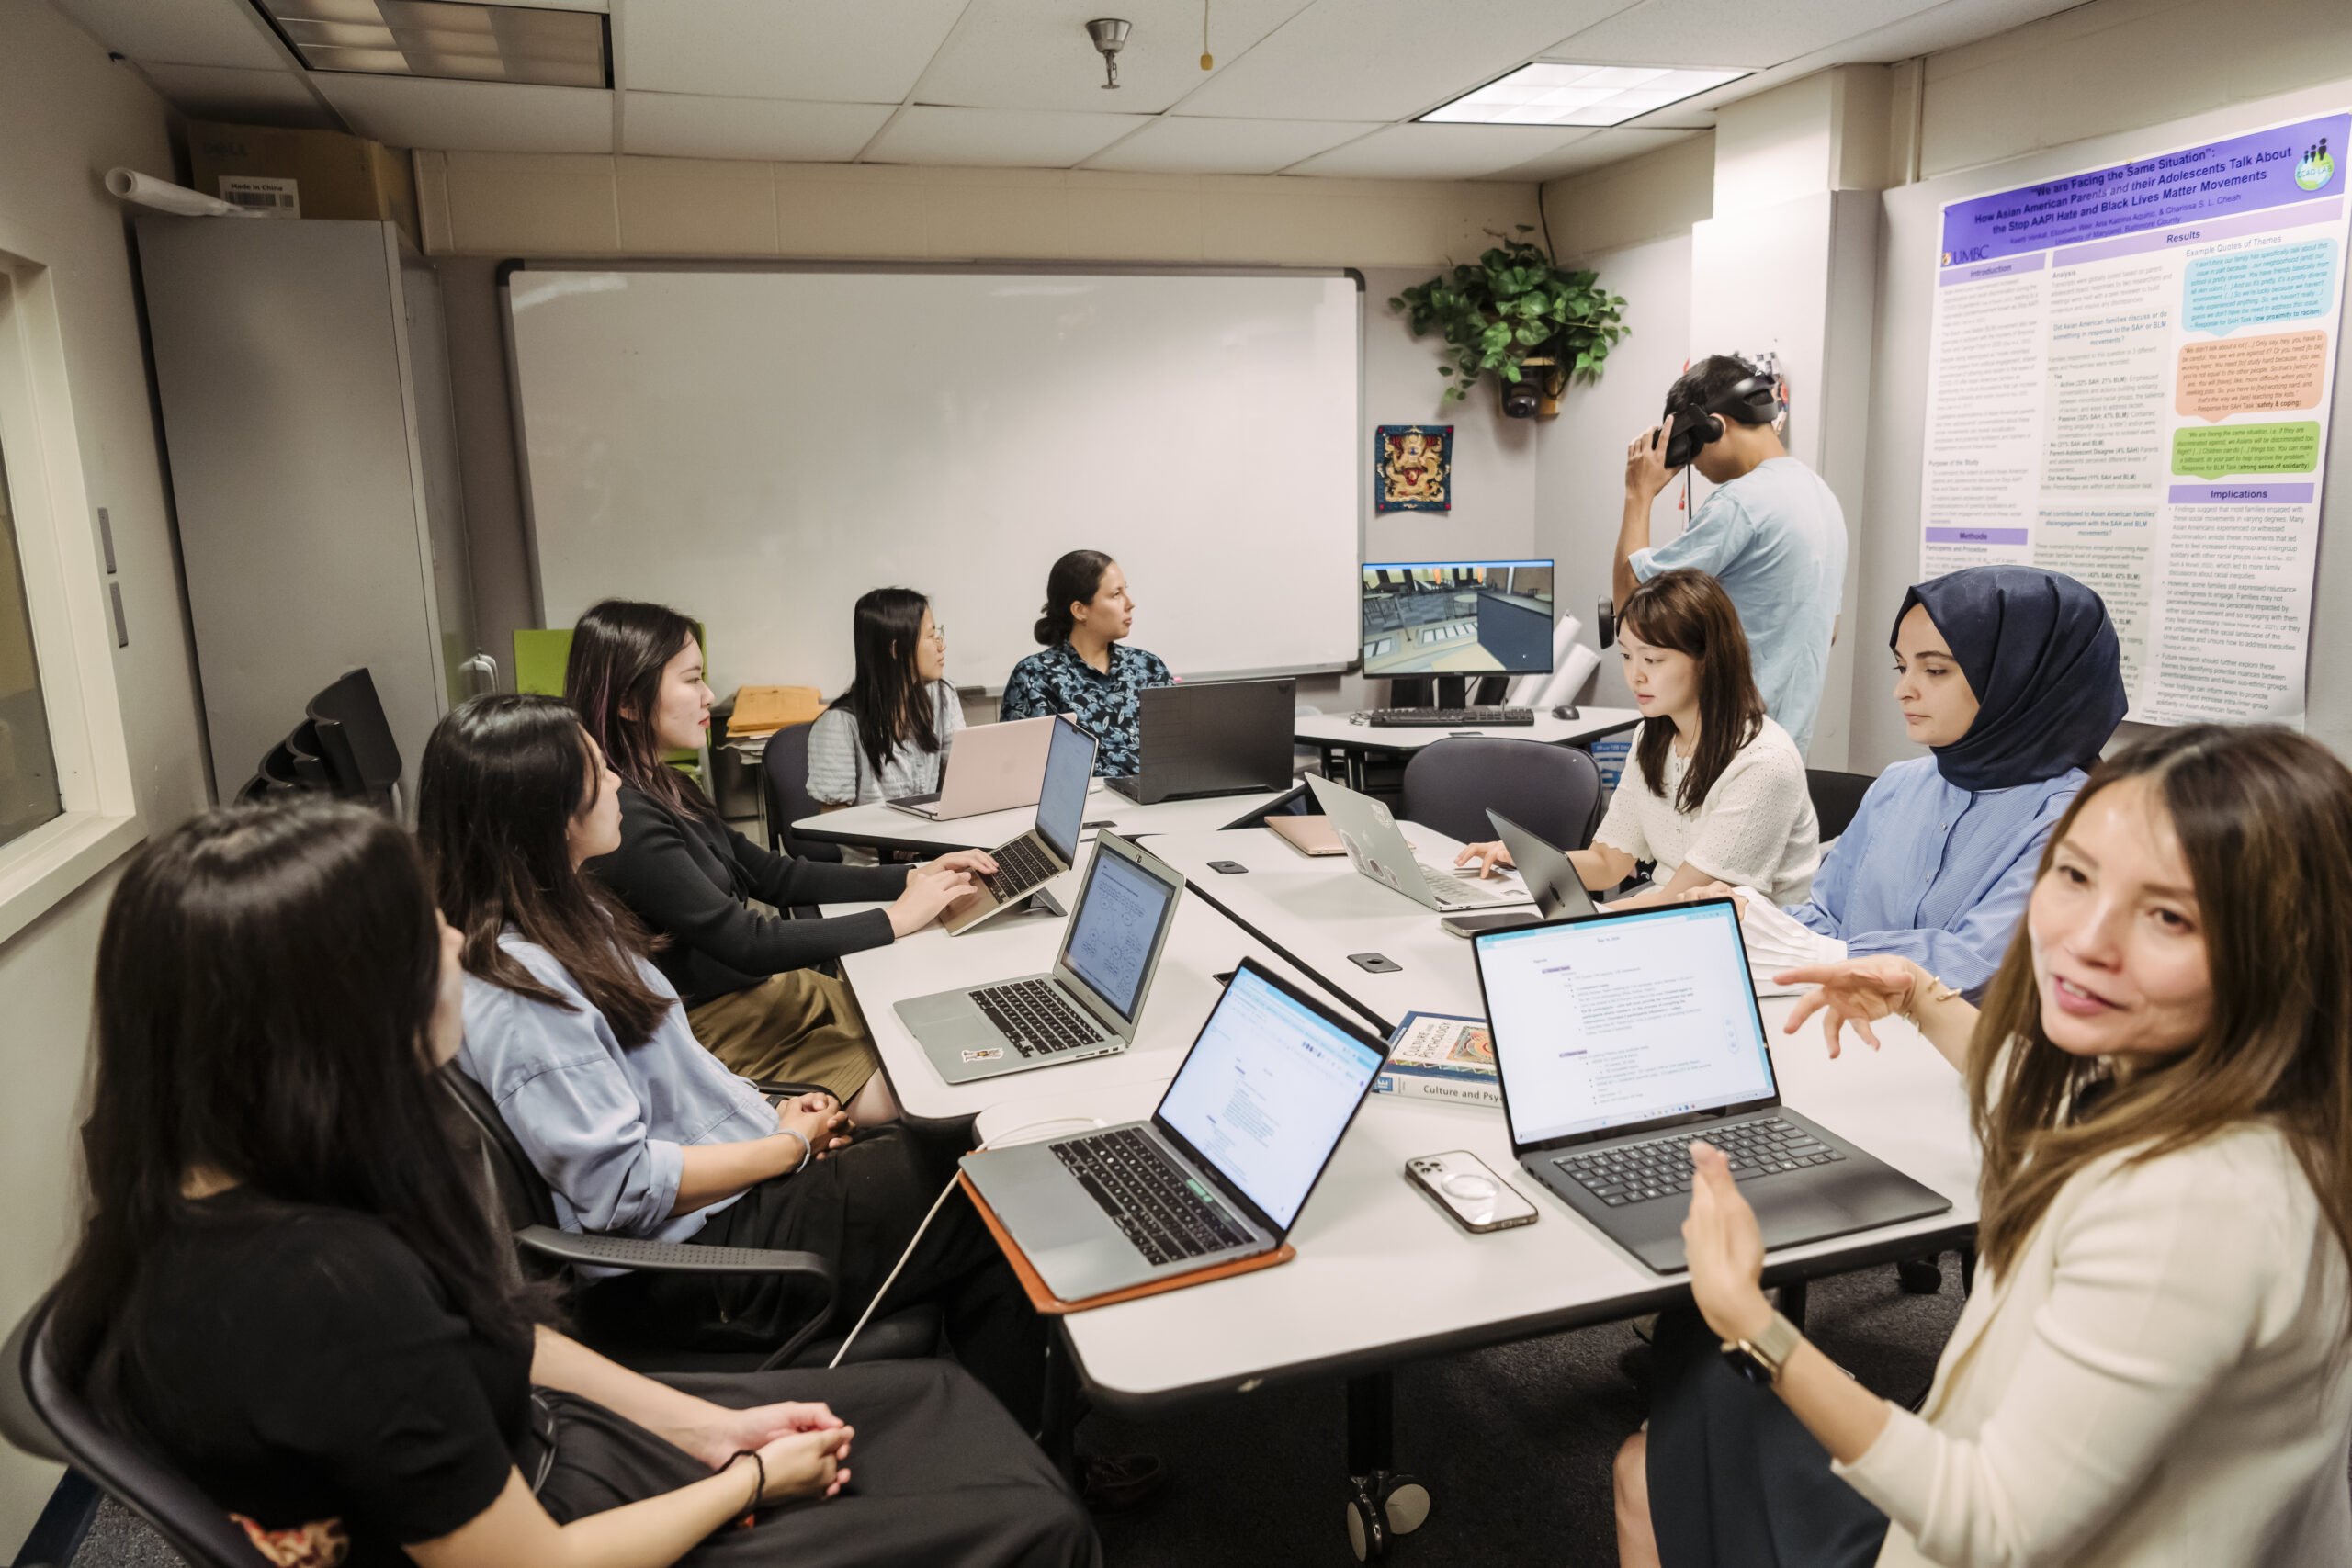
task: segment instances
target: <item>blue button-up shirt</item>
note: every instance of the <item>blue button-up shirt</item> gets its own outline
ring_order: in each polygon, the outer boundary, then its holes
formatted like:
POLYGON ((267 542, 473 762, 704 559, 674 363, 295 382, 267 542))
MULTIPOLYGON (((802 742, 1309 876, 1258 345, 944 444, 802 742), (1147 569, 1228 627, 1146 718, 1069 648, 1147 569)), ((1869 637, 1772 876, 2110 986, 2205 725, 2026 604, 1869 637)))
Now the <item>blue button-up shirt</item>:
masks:
POLYGON ((1111 645, 1109 671, 1095 671, 1066 640, 1020 660, 1009 678, 1001 706, 1001 720, 1009 721, 1067 712, 1098 739, 1094 773, 1101 777, 1126 777, 1139 773, 1139 693, 1144 687, 1174 684, 1174 676, 1157 656, 1120 642, 1111 645))
POLYGON ((2076 769, 2058 778, 2004 790, 1970 792, 1945 782, 1930 757, 1891 766, 1869 790, 1848 829, 1829 851, 1814 880, 1810 901, 1787 911, 1817 932, 1844 940, 1851 956, 1889 953, 1908 957, 1973 1000, 1996 972, 2025 910, 2045 840, 2086 778, 2076 769))
POLYGON ((751 1083, 729 1071, 693 1035, 672 986, 650 963, 637 961, 642 981, 673 1004, 648 1043, 627 1050, 568 973, 545 950, 509 931, 499 945, 541 982, 572 1001, 570 1012, 469 975, 465 982, 465 1040, 458 1066, 486 1090, 552 1193, 560 1225, 569 1231, 674 1241, 692 1236, 733 1198, 673 1216, 684 1167, 682 1145, 727 1144, 775 1134, 776 1112, 751 1083))

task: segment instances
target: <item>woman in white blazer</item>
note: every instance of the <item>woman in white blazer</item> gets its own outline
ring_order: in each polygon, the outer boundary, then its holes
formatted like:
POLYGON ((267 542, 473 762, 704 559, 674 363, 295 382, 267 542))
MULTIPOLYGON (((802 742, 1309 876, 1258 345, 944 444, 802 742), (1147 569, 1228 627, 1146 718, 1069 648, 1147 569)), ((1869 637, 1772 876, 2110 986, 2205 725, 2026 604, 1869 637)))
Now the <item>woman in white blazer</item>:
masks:
POLYGON ((2019 932, 1978 1011, 1910 960, 1881 954, 1781 976, 1816 982, 1786 1027, 1819 1011, 1833 1056, 1844 1024, 1875 1047, 1871 1021, 1901 1015, 1964 1074, 1984 1158, 1978 1245, 1984 1269, 1917 1414, 1865 1391, 1773 1311, 1758 1283, 1763 1252, 1756 1223, 1719 1154, 1702 1143, 1686 1236, 1695 1307, 1661 1318, 1650 1426, 1627 1442, 1617 1469, 1621 1562, 1838 1568, 1926 1562, 1987 1568, 2198 1568, 2352 1563, 2347 1436, 2352 1430, 2352 1302, 2346 1262, 2352 1229, 2352 773, 2319 743, 2280 729, 2177 728, 2100 766, 2054 831, 2019 932))

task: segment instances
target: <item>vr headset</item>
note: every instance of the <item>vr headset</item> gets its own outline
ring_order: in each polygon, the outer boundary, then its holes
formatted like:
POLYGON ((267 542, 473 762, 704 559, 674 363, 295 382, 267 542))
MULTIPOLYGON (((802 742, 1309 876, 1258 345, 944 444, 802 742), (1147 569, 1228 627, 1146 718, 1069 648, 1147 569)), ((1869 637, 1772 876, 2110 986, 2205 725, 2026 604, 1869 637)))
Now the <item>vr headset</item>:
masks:
POLYGON ((1663 455, 1664 467, 1671 470, 1690 464, 1702 447, 1723 437, 1724 416, 1751 426, 1770 424, 1781 413, 1781 398, 1776 377, 1751 374, 1703 406, 1684 405, 1668 411, 1668 433, 1663 455))

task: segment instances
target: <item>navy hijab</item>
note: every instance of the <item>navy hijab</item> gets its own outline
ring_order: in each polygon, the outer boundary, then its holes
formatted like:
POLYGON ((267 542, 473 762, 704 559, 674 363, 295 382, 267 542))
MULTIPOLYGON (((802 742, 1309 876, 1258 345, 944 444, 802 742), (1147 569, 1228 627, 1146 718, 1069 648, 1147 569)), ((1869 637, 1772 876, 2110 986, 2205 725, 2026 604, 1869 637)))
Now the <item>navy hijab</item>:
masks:
POLYGON ((2128 709, 2120 671, 2119 637, 2098 594, 2064 574, 2027 566, 1983 566, 1958 570, 1911 588, 1895 619, 1896 628, 1914 604, 1924 605, 1981 705, 1968 733, 1952 744, 1933 749, 1939 771, 1954 786, 1972 791, 2004 789, 2057 778, 2075 767, 2090 768, 2128 709))

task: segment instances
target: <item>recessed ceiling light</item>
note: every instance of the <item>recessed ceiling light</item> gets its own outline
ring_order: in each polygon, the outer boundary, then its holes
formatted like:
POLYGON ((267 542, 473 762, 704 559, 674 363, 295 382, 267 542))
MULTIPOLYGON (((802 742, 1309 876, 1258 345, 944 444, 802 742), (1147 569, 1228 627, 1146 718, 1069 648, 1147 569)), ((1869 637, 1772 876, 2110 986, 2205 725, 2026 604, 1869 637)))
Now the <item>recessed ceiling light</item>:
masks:
POLYGON ((602 88, 610 85, 605 16, 601 13, 441 0, 253 0, 310 70, 602 88))
POLYGON ((1715 70, 1535 62, 1420 117, 1427 122, 1597 127, 1616 125, 1752 73, 1742 70, 1715 70))

